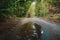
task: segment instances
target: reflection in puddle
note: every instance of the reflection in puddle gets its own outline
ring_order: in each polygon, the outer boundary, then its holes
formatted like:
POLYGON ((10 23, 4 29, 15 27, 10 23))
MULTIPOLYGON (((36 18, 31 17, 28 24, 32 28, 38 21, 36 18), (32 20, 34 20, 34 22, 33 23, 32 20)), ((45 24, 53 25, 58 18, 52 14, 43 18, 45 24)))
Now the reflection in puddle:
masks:
POLYGON ((43 34, 44 33, 42 29, 41 34, 43 34))
POLYGON ((21 26, 20 27, 16 32, 16 34, 17 40, 39 40, 41 36, 42 33, 43 35, 43 31, 41 31, 41 26, 38 25, 33 23, 34 22, 30 22, 28 23, 27 23, 21 26))

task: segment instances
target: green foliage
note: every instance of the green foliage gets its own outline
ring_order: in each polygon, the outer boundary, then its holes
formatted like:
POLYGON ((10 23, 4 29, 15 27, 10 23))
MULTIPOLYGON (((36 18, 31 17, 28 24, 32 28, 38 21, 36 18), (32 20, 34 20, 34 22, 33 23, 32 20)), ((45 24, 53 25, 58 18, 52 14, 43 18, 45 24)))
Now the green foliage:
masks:
POLYGON ((13 14, 8 9, 13 3, 15 0, 0 0, 0 18, 1 18, 1 20, 9 19, 9 16, 13 16, 13 14), (11 2, 12 1, 12 2, 11 2), (12 4, 11 3, 12 3, 12 4))
MULTIPOLYGON (((0 15, 3 16, 8 15, 7 14, 11 16, 12 14, 12 16, 16 15, 18 17, 25 17, 26 15, 26 13, 32 1, 33 0, 29 1, 31 0, 0 0, 0 15)), ((9 16, 7 16, 7 17, 8 17, 9 16)))
POLYGON ((7 9, 12 12, 12 13, 18 17, 25 17, 26 15, 26 13, 32 1, 28 0, 29 1, 25 0, 19 0, 21 1, 17 0, 17 3, 16 1, 14 5, 10 6, 11 7, 7 9))
POLYGON ((60 0, 47 0, 48 3, 54 6, 56 6, 60 7, 60 0))
POLYGON ((60 13, 58 14, 57 14, 53 17, 55 18, 59 20, 60 20, 60 13))
POLYGON ((39 0, 0 0, 0 15, 6 17, 7 15, 12 16, 16 15, 14 16, 19 17, 25 17, 27 12, 29 9, 29 8, 34 1, 36 1, 36 6, 35 11, 36 15, 41 17, 48 14, 49 12, 48 6, 51 4, 52 5, 54 5, 60 7, 60 0, 43 0, 45 1, 39 0))
POLYGON ((42 17, 47 15, 49 11, 47 10, 49 10, 48 7, 48 2, 46 1, 42 1, 38 2, 37 0, 36 9, 36 14, 37 16, 42 17))

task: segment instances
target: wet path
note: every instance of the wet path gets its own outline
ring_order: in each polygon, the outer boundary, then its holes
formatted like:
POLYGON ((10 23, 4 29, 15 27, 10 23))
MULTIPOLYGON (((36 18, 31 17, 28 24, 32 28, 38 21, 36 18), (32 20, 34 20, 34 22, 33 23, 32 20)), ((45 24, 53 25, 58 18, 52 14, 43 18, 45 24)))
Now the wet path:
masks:
POLYGON ((37 24, 42 26, 42 29, 44 33, 42 34, 41 39, 42 40, 60 40, 60 25, 54 24, 42 19, 36 18, 27 18, 21 21, 23 22, 20 24, 20 23, 16 25, 16 26, 13 30, 12 28, 12 32, 9 32, 9 35, 7 37, 8 39, 6 40, 16 40, 15 37, 16 39, 15 34, 16 30, 20 27, 17 27, 20 25, 22 25, 31 21, 37 24))

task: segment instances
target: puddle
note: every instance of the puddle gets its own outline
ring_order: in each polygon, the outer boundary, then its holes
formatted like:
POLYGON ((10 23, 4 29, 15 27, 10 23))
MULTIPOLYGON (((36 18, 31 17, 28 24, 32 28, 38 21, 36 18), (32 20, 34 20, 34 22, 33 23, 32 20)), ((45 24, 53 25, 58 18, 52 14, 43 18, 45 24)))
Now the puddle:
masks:
POLYGON ((16 34, 17 40, 39 40, 42 34, 43 34, 43 30, 40 29, 42 29, 40 25, 37 24, 32 22, 29 22, 25 24, 20 26, 16 32, 16 34))

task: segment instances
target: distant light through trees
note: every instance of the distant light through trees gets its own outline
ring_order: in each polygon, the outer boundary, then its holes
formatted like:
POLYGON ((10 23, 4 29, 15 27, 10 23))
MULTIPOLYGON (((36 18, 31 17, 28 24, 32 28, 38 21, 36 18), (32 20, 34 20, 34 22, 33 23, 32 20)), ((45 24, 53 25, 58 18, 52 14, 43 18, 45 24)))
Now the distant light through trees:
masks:
POLYGON ((35 1, 33 2, 32 2, 27 12, 27 16, 30 12, 30 16, 32 16, 30 17, 35 16, 35 11, 36 1, 35 1))

